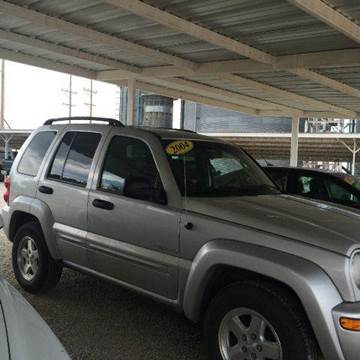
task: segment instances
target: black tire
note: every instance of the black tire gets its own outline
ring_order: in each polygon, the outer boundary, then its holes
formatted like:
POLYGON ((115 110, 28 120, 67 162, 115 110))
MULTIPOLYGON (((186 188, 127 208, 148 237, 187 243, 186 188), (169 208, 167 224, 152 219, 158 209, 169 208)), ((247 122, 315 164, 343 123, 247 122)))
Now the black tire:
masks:
POLYGON ((44 239, 40 225, 36 222, 30 222, 21 226, 16 233, 14 240, 12 251, 12 263, 15 276, 22 288, 31 293, 45 292, 56 286, 60 279, 62 272, 62 265, 51 257, 44 239), (37 270, 33 275, 33 279, 26 279, 20 269, 18 258, 19 253, 25 238, 31 238, 35 245, 38 252, 37 270))
MULTIPOLYGON (((261 315, 270 324, 277 334, 281 347, 283 360, 319 360, 319 354, 318 346, 308 321, 297 301, 288 291, 272 283, 250 281, 248 282, 240 282, 230 286, 221 291, 211 302, 207 310, 204 321, 204 332, 209 358, 211 360, 224 360, 220 350, 219 341, 219 332, 222 321, 229 312, 235 309, 242 308, 249 309, 261 315)), ((249 354, 246 358, 252 359, 259 358, 260 353, 256 353, 256 345, 252 348, 243 347, 241 342, 236 340, 230 339, 235 343, 230 346, 238 346, 249 354)))

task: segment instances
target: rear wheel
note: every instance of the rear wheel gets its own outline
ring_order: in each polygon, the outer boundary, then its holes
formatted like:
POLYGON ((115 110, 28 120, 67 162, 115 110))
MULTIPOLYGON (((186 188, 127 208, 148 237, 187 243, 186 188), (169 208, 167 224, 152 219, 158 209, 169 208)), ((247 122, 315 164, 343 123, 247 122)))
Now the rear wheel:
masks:
POLYGON ((35 293, 48 290, 56 285, 60 279, 62 271, 62 266, 52 258, 45 243, 40 226, 37 222, 32 222, 24 224, 20 227, 15 236, 12 252, 12 263, 15 276, 21 286, 28 292, 35 293))
POLYGON ((280 287, 269 284, 254 282, 244 282, 235 284, 225 289, 213 299, 208 309, 205 320, 204 329, 210 360, 319 360, 318 348, 311 329, 306 318, 292 297, 280 287))

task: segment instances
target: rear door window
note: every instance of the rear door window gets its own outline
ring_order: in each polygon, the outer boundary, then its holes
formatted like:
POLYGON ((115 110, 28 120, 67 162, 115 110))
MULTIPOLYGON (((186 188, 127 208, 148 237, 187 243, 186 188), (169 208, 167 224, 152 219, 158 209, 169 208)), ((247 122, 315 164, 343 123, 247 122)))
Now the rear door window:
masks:
POLYGON ((100 140, 101 136, 99 133, 84 132, 67 132, 63 138, 59 146, 50 169, 48 176, 49 179, 54 179, 81 186, 86 186, 93 158, 100 140))
POLYGON ((18 168, 18 172, 27 175, 32 176, 36 176, 47 151, 50 146, 56 135, 56 131, 42 131, 35 135, 26 149, 19 163, 18 168))

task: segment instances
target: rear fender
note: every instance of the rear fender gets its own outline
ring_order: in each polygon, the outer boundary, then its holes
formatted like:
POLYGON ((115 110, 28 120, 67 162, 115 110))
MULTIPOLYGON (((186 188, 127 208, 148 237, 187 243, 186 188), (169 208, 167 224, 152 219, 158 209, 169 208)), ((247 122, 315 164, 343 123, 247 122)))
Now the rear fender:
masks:
MULTIPOLYGON (((32 215, 37 218, 39 222, 43 232, 44 238, 48 248, 51 255, 54 259, 60 259, 60 255, 57 247, 56 238, 55 232, 53 228, 54 224, 54 219, 51 211, 49 207, 43 202, 37 199, 30 197, 24 196, 20 196, 12 201, 11 206, 11 211, 8 216, 10 220, 14 214, 18 211, 24 212, 32 215)), ((9 226, 7 226, 6 229, 7 236, 9 237, 9 226)))

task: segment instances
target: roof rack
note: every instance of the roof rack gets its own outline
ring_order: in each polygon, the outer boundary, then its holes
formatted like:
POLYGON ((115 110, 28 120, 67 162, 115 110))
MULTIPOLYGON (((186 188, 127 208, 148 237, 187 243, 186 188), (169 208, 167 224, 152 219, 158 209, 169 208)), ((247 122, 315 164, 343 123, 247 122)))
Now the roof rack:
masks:
POLYGON ((54 122, 67 121, 98 121, 107 122, 110 126, 119 127, 125 127, 123 123, 122 123, 118 120, 110 118, 97 117, 83 116, 76 116, 72 117, 65 117, 49 119, 45 121, 44 125, 50 125, 54 123, 54 122))

